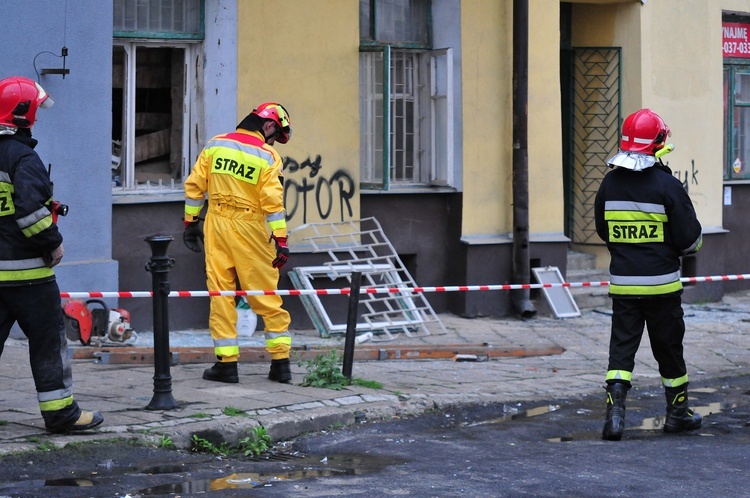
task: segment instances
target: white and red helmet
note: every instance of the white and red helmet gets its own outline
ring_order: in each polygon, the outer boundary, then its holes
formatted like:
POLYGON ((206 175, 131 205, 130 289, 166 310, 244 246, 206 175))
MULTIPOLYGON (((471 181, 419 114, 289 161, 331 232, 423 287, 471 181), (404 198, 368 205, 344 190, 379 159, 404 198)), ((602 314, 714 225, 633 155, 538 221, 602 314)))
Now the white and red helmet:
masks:
POLYGON ((670 129, 659 115, 649 109, 642 109, 626 117, 623 124, 620 145, 620 149, 625 152, 632 152, 653 155, 665 146, 666 139, 671 135, 670 129))
POLYGON ((34 125, 38 108, 50 108, 54 102, 40 85, 29 78, 18 76, 12 76, 0 80, 0 126, 7 132, 15 133, 17 128, 30 128, 34 125))
POLYGON ((274 102, 267 102, 260 105, 250 113, 265 119, 269 119, 276 123, 278 127, 278 131, 275 137, 276 141, 282 144, 287 143, 291 137, 292 131, 290 124, 290 119, 289 114, 282 105, 274 102))

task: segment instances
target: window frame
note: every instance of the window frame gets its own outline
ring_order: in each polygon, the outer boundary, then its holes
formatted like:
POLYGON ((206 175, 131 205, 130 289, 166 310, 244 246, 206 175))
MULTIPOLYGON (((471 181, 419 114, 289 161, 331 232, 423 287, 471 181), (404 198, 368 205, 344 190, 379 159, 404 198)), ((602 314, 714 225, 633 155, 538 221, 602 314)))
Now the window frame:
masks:
POLYGON ((184 42, 176 41, 169 43, 164 40, 153 40, 115 39, 112 44, 123 48, 125 55, 123 82, 123 112, 121 154, 120 158, 121 178, 121 185, 112 185, 113 196, 135 194, 151 194, 184 196, 182 181, 189 175, 192 164, 190 160, 198 150, 198 138, 189 131, 200 125, 200 111, 197 95, 197 86, 195 82, 200 80, 194 62, 200 56, 201 46, 198 42, 184 42), (182 108, 182 134, 181 171, 180 180, 173 180, 168 186, 162 183, 137 185, 135 181, 135 149, 136 91, 135 78, 138 47, 145 48, 183 49, 185 74, 182 108))
MULTIPOLYGON (((153 31, 135 30, 113 30, 113 37, 123 39, 131 38, 166 39, 177 40, 175 39, 188 40, 204 40, 205 36, 205 0, 198 0, 199 6, 199 32, 153 31)), ((113 4, 113 9, 116 7, 113 4)))
MULTIPOLYGON (((199 62, 202 57, 206 29, 205 22, 206 9, 205 0, 197 0, 198 12, 198 32, 126 30, 114 29, 116 7, 113 2, 113 48, 122 46, 124 57, 121 140, 118 158, 114 150, 116 146, 113 141, 113 170, 120 168, 120 177, 117 183, 113 177, 112 187, 113 202, 180 199, 184 197, 183 182, 189 174, 192 167, 191 158, 198 154, 199 137, 190 130, 202 130, 203 109, 198 99, 200 81, 203 75, 199 62), (166 186, 161 180, 154 183, 136 184, 135 146, 136 132, 136 68, 139 48, 181 49, 183 53, 184 88, 182 98, 182 121, 179 178, 172 178, 166 186)), ((174 0, 172 6, 181 1, 187 7, 188 0, 174 0)), ((147 1, 144 8, 150 8, 151 2, 147 1)), ((127 0, 123 0, 122 7, 126 8, 127 0)), ((195 22, 194 16, 190 21, 195 22)), ((138 8, 137 4, 131 7, 138 8)))
MULTIPOLYGON (((736 78, 737 74, 746 74, 750 77, 750 60, 726 58, 723 65, 723 74, 725 79, 724 112, 724 157, 723 180, 727 182, 750 181, 750 157, 745 158, 743 169, 747 166, 748 172, 743 174, 734 172, 733 166, 735 161, 735 146, 738 141, 737 135, 742 132, 743 127, 734 126, 737 108, 743 108, 750 112, 750 99, 746 102, 737 103, 735 98, 736 78)), ((744 129, 744 136, 750 136, 750 122, 744 129)), ((745 140, 750 142, 750 138, 745 140)))
MULTIPOLYGON (((427 23, 426 27, 428 43, 388 41, 387 43, 376 39, 376 0, 361 0, 360 6, 370 5, 365 19, 369 26, 360 26, 360 109, 361 167, 360 188, 364 191, 384 191, 446 188, 454 191, 454 117, 453 56, 451 48, 432 49, 432 1, 426 0, 427 23), (412 149, 409 156, 413 158, 413 166, 418 170, 405 179, 405 166, 401 165, 401 176, 396 172, 399 167, 395 156, 401 152, 392 150, 398 140, 404 143, 404 137, 395 135, 394 124, 399 117, 395 116, 392 108, 400 101, 393 90, 395 83, 391 68, 394 58, 411 53, 416 54, 412 68, 414 82, 417 87, 414 91, 412 149), (377 52, 382 53, 381 82, 377 81, 378 71, 375 67, 376 61, 368 60, 377 52), (380 100, 382 108, 379 115, 373 104, 380 100), (383 126, 378 126, 378 118, 383 126), (380 158, 382 164, 376 164, 380 158)), ((361 9, 360 21, 364 17, 361 9)))

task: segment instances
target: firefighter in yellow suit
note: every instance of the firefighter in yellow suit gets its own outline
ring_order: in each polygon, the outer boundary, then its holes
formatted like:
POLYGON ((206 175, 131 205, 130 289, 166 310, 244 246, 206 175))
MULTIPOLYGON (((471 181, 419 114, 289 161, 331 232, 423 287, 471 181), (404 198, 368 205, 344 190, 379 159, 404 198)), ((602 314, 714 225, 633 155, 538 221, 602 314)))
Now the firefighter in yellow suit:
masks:
MULTIPOLYGON (((199 240, 204 239, 208 291, 235 290, 238 282, 242 290, 277 290, 280 270, 288 260, 286 215, 283 203, 282 164, 280 156, 273 147, 275 142, 287 143, 292 133, 288 112, 279 103, 267 102, 258 106, 239 123, 235 132, 215 136, 206 144, 185 183, 185 229, 183 238, 187 247, 196 252, 201 252, 199 240), (199 216, 206 202, 208 206, 203 231, 199 225, 199 216)), ((238 372, 239 344, 236 328, 237 313, 233 296, 211 297, 209 325, 218 362, 204 371, 203 379, 231 383, 239 382, 238 372)), ((282 298, 276 295, 246 296, 250 306, 264 320, 266 348, 272 361, 268 379, 283 383, 291 382, 290 360, 291 336, 289 332, 290 314, 282 308, 282 298)))

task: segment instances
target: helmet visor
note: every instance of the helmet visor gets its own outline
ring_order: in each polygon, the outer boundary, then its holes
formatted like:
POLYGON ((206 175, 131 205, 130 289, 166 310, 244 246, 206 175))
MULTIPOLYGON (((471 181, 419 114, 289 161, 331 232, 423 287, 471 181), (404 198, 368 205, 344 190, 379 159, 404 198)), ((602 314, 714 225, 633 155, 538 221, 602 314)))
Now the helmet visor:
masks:
POLYGON ((38 92, 38 96, 37 98, 40 102, 39 107, 42 109, 48 109, 54 105, 54 101, 38 83, 35 83, 38 92))

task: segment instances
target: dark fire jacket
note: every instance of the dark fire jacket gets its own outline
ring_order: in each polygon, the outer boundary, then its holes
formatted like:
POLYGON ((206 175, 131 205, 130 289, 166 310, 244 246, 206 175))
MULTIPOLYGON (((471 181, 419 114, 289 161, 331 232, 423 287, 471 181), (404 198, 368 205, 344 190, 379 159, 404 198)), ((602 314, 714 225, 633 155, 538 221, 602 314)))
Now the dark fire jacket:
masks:
POLYGON ((9 286, 39 283, 54 280, 54 270, 46 264, 51 260, 50 253, 62 243, 63 238, 52 220, 49 204, 52 199, 52 187, 48 172, 37 153, 33 150, 38 142, 21 129, 16 135, 0 136, 0 286, 9 286))
POLYGON ((610 269, 611 277, 609 291, 613 297, 649 297, 679 293, 683 290, 680 278, 680 257, 698 251, 702 245, 701 225, 698 220, 692 203, 682 183, 672 175, 671 170, 659 161, 652 167, 639 171, 617 167, 605 176, 595 197, 595 223, 598 236, 606 242, 611 256, 610 269))

